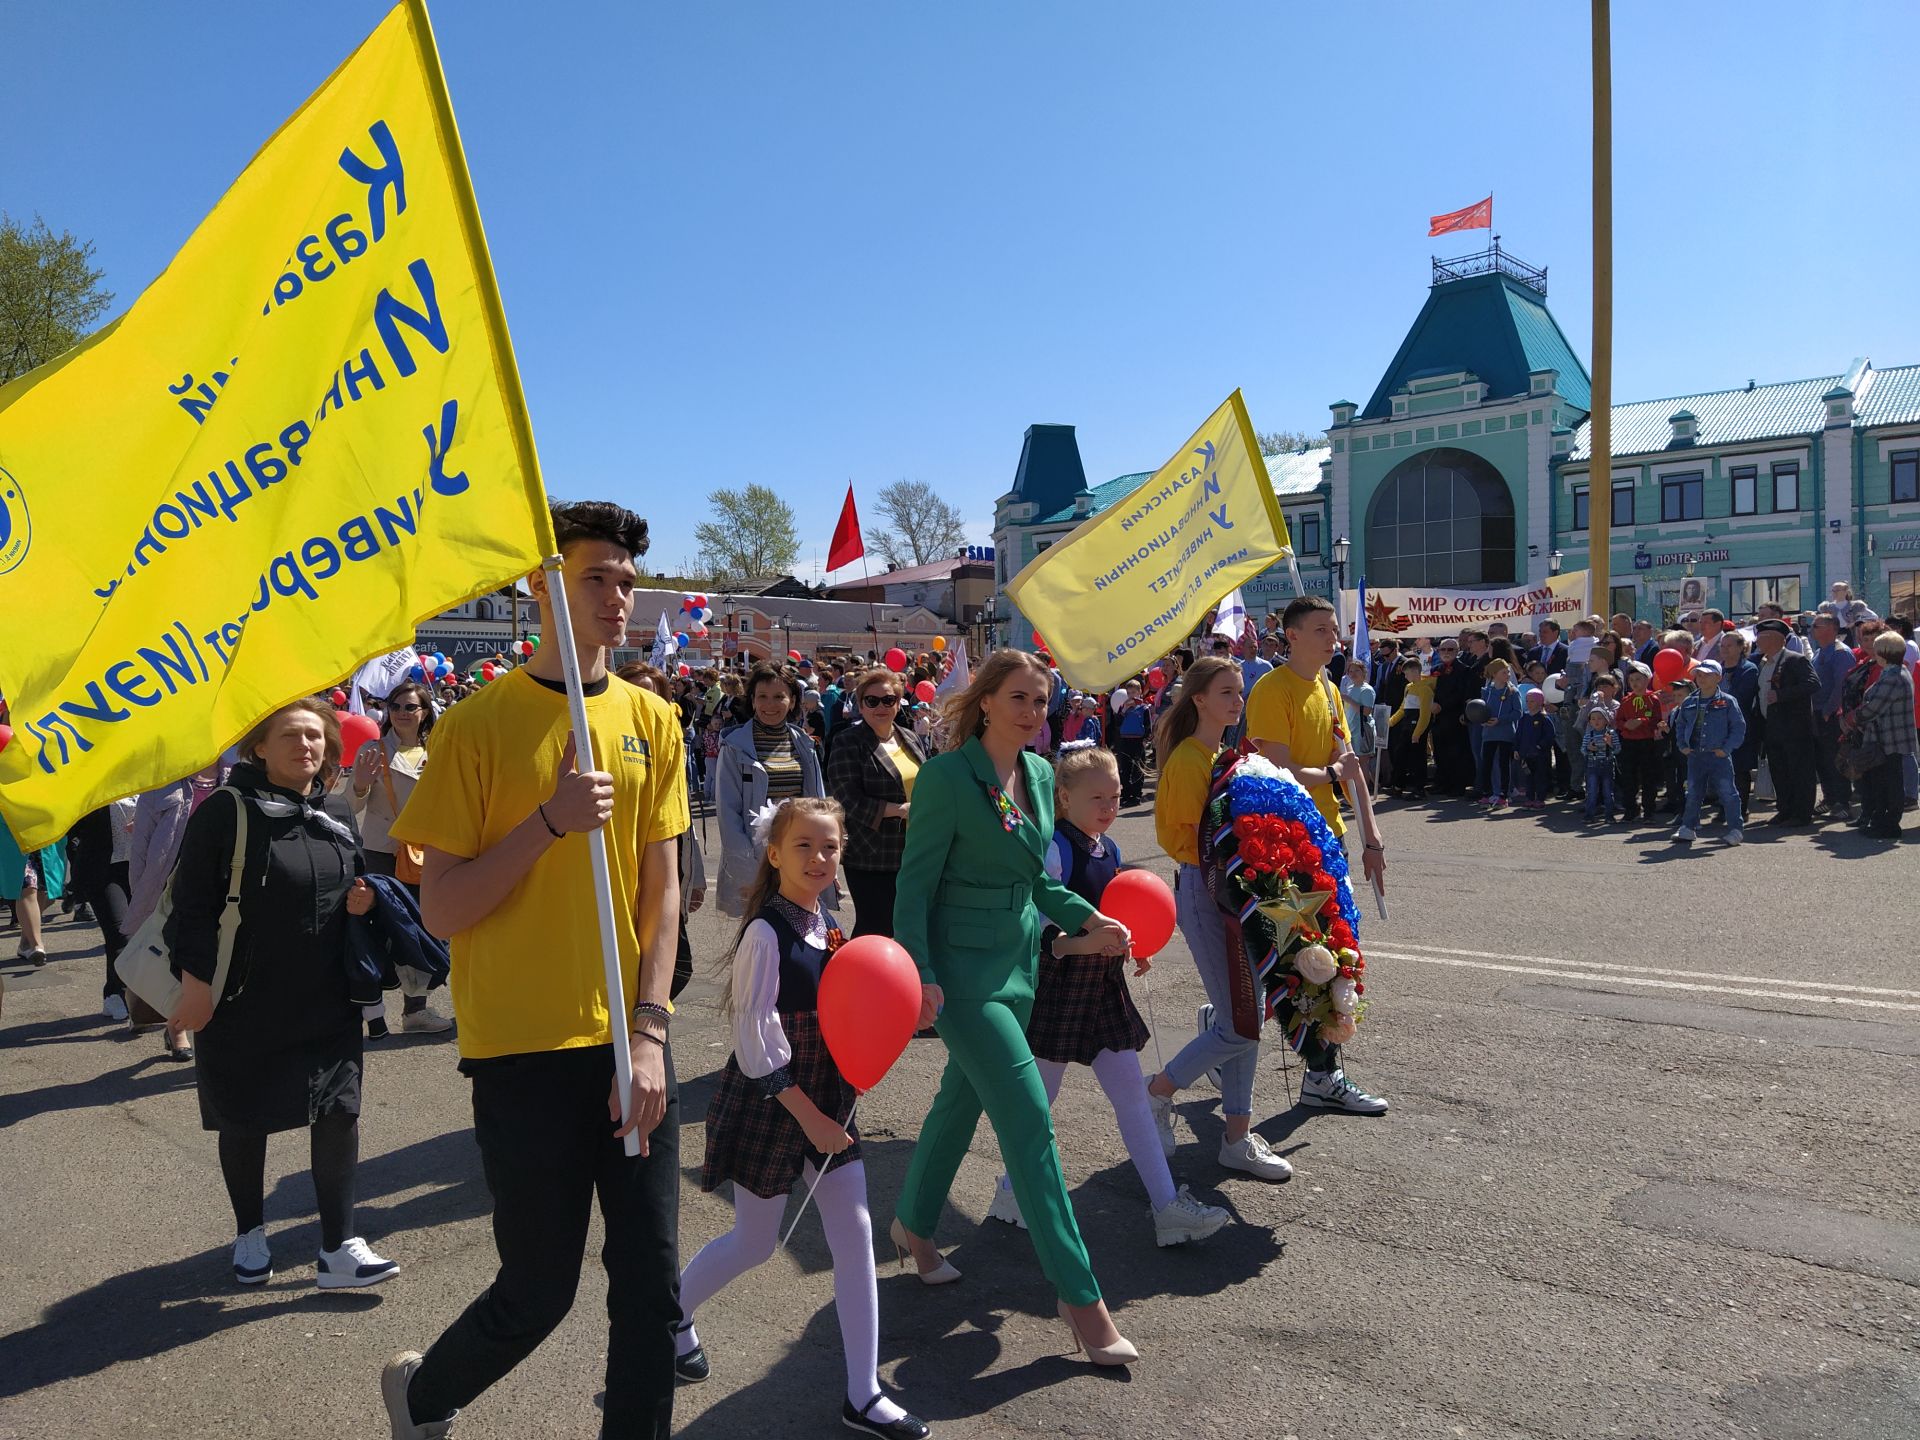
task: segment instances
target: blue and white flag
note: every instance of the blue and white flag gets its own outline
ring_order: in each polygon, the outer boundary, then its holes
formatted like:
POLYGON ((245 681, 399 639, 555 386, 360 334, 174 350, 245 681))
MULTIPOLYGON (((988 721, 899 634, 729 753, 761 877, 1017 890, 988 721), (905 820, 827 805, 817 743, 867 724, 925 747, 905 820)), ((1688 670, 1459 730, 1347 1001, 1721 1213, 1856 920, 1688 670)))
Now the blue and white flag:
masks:
POLYGON ((657 669, 668 669, 677 649, 673 633, 669 628, 667 618, 663 610, 660 614, 653 647, 648 662, 657 669))
POLYGON ((1236 644, 1240 642, 1250 619, 1240 589, 1235 587, 1219 603, 1210 633, 1223 636, 1236 644))
POLYGON ((1367 588, 1363 574, 1357 580, 1355 628, 1351 658, 1358 660, 1364 668, 1369 664, 1371 656, 1371 645, 1367 612, 1367 588))

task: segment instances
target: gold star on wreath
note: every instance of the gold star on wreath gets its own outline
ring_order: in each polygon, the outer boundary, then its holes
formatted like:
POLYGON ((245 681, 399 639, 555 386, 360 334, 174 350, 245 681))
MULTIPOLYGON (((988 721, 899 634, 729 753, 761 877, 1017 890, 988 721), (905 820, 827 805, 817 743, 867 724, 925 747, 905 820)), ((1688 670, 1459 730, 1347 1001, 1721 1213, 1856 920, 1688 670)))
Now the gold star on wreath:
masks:
POLYGON ((1316 918, 1320 910, 1335 896, 1333 891, 1302 892, 1290 881, 1279 898, 1259 902, 1258 908, 1283 932, 1317 930, 1316 918))

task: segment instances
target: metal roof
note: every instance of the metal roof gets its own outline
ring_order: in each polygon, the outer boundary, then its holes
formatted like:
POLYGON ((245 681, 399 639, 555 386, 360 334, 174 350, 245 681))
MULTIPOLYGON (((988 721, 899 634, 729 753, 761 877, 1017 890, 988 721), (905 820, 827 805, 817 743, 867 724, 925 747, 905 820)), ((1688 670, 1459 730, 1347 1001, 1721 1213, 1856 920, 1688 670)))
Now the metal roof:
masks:
MULTIPOLYGON (((1265 461, 1274 493, 1282 498, 1312 493, 1321 484, 1321 465, 1331 454, 1330 446, 1323 446, 1309 450, 1267 457, 1265 461)), ((1155 472, 1139 472, 1118 477, 1092 490, 1093 503, 1090 514, 1097 514, 1117 503, 1150 480, 1155 472)), ((1072 523, 1089 517, 1077 515, 1070 505, 1028 523, 1036 525, 1072 523)))
POLYGON ((1856 400, 1856 422, 1863 426, 1877 426, 1920 422, 1920 364, 1873 370, 1864 396, 1856 400))
MULTIPOLYGON (((1613 405, 1611 450, 1614 457, 1671 452, 1743 441, 1808 435, 1823 428, 1826 410, 1821 397, 1844 377, 1828 376, 1714 392, 1613 405), (1693 441, 1674 441, 1670 418, 1683 411, 1691 411, 1698 421, 1693 441)), ((1576 428, 1571 460, 1589 459, 1591 421, 1584 421, 1576 428)))

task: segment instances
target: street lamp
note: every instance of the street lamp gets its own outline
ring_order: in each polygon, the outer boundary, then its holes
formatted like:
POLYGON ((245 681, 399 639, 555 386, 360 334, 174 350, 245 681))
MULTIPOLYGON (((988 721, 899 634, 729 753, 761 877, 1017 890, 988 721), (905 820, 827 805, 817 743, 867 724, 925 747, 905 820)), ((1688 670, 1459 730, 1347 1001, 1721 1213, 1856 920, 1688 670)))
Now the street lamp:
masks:
POLYGON ((783 656, 790 655, 792 648, 790 642, 790 614, 783 613, 780 620, 783 636, 783 656))
POLYGON ((1556 548, 1550 552, 1548 559, 1550 575, 1556 576, 1561 573, 1564 560, 1563 552, 1556 548))
POLYGON ((1332 544, 1332 560, 1337 572, 1337 585, 1340 590, 1345 589, 1345 571, 1350 552, 1350 542, 1347 536, 1341 534, 1332 544))

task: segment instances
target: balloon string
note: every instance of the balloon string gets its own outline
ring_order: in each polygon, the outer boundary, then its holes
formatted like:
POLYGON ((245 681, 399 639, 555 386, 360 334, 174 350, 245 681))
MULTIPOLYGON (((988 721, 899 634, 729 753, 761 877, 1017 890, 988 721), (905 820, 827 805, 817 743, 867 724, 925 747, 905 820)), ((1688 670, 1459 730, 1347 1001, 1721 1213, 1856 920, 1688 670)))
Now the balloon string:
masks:
POLYGON ((1164 1073, 1164 1059, 1162 1054, 1154 1005, 1150 975, 1150 971, 1141 975, 1146 993, 1149 1011, 1150 1029, 1154 1042, 1156 1057, 1156 1075, 1164 1073))
MULTIPOLYGON (((805 1212, 834 1157, 828 1156, 825 1164, 820 1167, 807 1191, 802 1204, 781 1241, 782 1246, 789 1241, 805 1212)), ((841 1123, 843 1130, 850 1126, 860 1099, 857 1095, 845 1119, 841 1123)))

